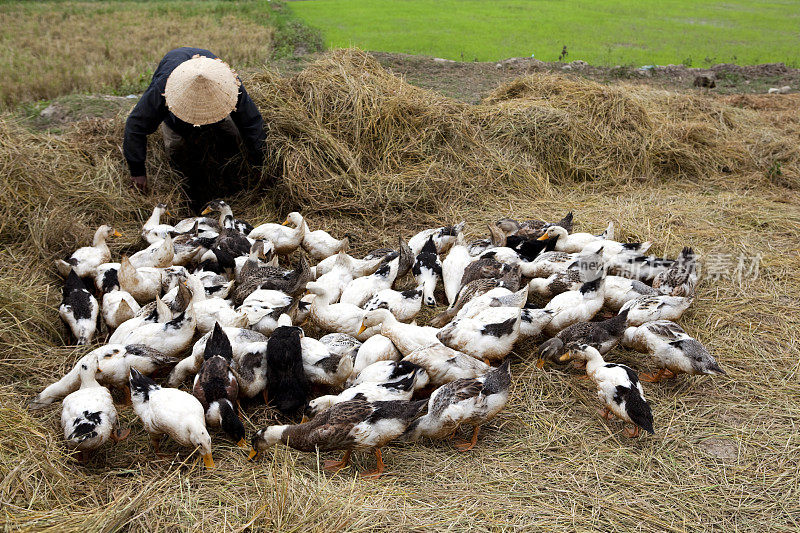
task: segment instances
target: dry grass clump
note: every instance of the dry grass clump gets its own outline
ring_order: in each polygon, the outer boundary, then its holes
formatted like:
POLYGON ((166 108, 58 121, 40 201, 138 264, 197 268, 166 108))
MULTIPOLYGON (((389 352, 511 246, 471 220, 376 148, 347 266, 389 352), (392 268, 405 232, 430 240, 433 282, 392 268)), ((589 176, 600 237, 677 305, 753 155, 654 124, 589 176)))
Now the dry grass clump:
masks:
MULTIPOLYGON (((60 405, 31 413, 26 400, 62 374, 85 350, 65 346, 57 314, 61 283, 55 276, 51 259, 89 241, 95 226, 109 221, 125 235, 111 243, 114 257, 137 242, 139 226, 157 201, 167 201, 180 215, 181 198, 155 138, 150 141, 149 175, 156 191, 147 198, 129 193, 120 152, 122 118, 86 122, 61 137, 30 132, 0 116, 0 396, 0 529, 67 530, 364 530, 531 529, 678 531, 723 530, 797 530, 800 513, 800 415, 798 277, 797 229, 800 225, 796 151, 788 142, 798 129, 797 108, 772 108, 761 115, 751 105, 642 89, 610 87, 606 103, 595 83, 565 84, 573 96, 557 94, 557 78, 543 77, 534 93, 471 107, 407 85, 356 52, 336 52, 293 80, 262 73, 248 83, 272 127, 269 142, 284 181, 275 192, 255 190, 231 201, 236 215, 257 222, 278 220, 291 207, 300 207, 314 229, 353 233, 359 252, 406 237, 429 224, 466 219, 471 237, 500 216, 556 218, 573 209, 579 230, 597 232, 613 219, 624 239, 655 240, 654 253, 676 255, 683 245, 693 245, 710 266, 714 257, 728 257, 734 270, 741 252, 748 263, 760 255, 758 278, 703 278, 695 304, 682 320, 685 329, 709 347, 729 376, 684 378, 644 388, 654 410, 656 435, 633 441, 621 437, 621 425, 599 420, 595 391, 566 366, 538 371, 533 364, 534 341, 520 344, 513 355, 514 386, 508 408, 484 431, 474 452, 459 455, 447 441, 385 448, 388 475, 376 482, 359 479, 353 472, 373 465, 368 454, 356 454, 356 468, 332 476, 319 470, 323 456, 276 447, 271 457, 254 464, 219 432, 212 435, 218 470, 204 471, 173 442, 164 447, 175 459, 155 459, 143 428, 130 409, 119 408, 121 421, 133 431, 125 442, 104 448, 84 467, 67 456, 60 437, 60 405), (760 166, 773 157, 757 144, 769 138, 778 151, 785 183, 767 179, 760 166), (696 145, 682 139, 672 128, 695 122, 715 134, 696 145), (672 154, 668 165, 652 152, 658 130, 673 136, 659 148, 672 154), (733 164, 728 175, 715 168, 682 171, 706 164, 733 164), (629 179, 647 167, 646 181, 629 179)), ((276 418, 262 406, 246 408, 244 422, 249 434, 276 418)), ((651 371, 644 356, 616 349, 608 359, 651 371)))
POLYGON ((185 1, 115 2, 108 4, 85 2, 8 3, 0 7, 0 69, 4 74, 0 81, 0 108, 18 103, 52 98, 76 91, 91 92, 118 90, 133 92, 150 82, 146 72, 152 70, 166 51, 179 46, 200 46, 208 48, 233 65, 242 66, 261 65, 271 54, 274 28, 256 19, 270 19, 259 11, 267 8, 256 3, 203 2, 185 1))
POLYGON ((331 52, 292 79, 284 79, 269 71, 249 79, 250 90, 271 126, 267 142, 274 156, 274 172, 282 175, 291 202, 321 211, 345 211, 418 209, 428 211, 487 190, 519 186, 541 192, 548 184, 578 179, 612 183, 642 178, 655 181, 678 179, 727 181, 732 172, 758 183, 774 178, 776 163, 782 166, 782 184, 793 187, 800 185, 800 149, 790 132, 774 127, 753 111, 731 107, 704 96, 688 96, 629 85, 611 86, 546 74, 519 79, 500 87, 478 106, 456 102, 406 83, 386 71, 370 56, 354 49, 331 52))

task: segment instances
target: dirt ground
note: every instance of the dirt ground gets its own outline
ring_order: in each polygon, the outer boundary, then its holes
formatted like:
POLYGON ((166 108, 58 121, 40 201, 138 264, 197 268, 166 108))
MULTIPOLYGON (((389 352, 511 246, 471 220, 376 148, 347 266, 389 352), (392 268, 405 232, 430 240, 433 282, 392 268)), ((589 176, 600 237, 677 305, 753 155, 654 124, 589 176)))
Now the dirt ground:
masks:
MULTIPOLYGON (((722 95, 766 93, 770 88, 791 87, 791 93, 800 89, 800 70, 787 67, 781 63, 750 66, 720 64, 707 69, 691 68, 680 65, 659 66, 649 69, 626 67, 594 67, 578 61, 570 63, 549 63, 529 58, 513 58, 497 62, 458 62, 423 56, 380 52, 371 52, 373 56, 387 69, 411 83, 468 103, 477 103, 501 83, 538 72, 560 73, 569 77, 583 78, 605 83, 612 83, 622 81, 679 91, 701 92, 722 95), (715 79, 716 87, 712 89, 700 89, 692 86, 696 76, 708 76, 715 79)), ((109 118, 120 112, 127 112, 136 102, 135 95, 116 96, 110 95, 69 95, 28 107, 22 112, 35 129, 61 129, 66 124, 87 118, 109 118)), ((274 61, 269 65, 285 76, 295 74, 316 59, 318 54, 274 61)))

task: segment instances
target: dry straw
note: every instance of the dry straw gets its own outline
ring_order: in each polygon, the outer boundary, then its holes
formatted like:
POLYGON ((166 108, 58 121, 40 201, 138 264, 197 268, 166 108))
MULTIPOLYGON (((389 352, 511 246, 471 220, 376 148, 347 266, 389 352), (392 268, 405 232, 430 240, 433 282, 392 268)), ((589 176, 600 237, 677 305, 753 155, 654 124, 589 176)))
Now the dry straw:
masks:
MULTIPOLYGON (((507 410, 484 431, 474 453, 458 454, 448 442, 388 447, 384 452, 390 475, 377 482, 358 480, 350 470, 333 477, 318 471, 322 457, 277 447, 267 460, 254 466, 221 434, 213 434, 217 471, 204 472, 173 443, 166 446, 177 460, 155 460, 142 427, 129 409, 119 409, 123 423, 134 428, 128 441, 102 449, 87 467, 66 457, 59 433, 59 406, 33 413, 24 408, 28 398, 65 371, 84 351, 66 346, 57 313, 60 289, 51 260, 88 241, 100 223, 113 223, 125 236, 112 245, 115 256, 136 246, 140 224, 159 200, 178 208, 182 200, 155 138, 151 140, 149 171, 155 193, 145 199, 129 193, 119 150, 123 119, 84 122, 62 137, 32 133, 3 115, 0 125, 0 528, 71 531, 132 529, 259 530, 473 529, 479 531, 523 528, 668 531, 728 530, 796 530, 800 525, 800 418, 798 270, 800 100, 795 96, 712 97, 543 75, 524 78, 500 87, 479 105, 466 105, 404 83, 359 50, 331 52, 292 79, 264 71, 245 81, 269 124, 270 171, 283 177, 276 190, 253 190, 231 201, 236 215, 256 221, 277 220, 291 208, 301 207, 311 226, 354 235, 357 252, 390 243, 430 224, 466 219, 471 236, 500 216, 559 218, 572 209, 581 230, 598 231, 613 219, 625 238, 655 240, 654 252, 674 255, 687 243, 707 258, 760 258, 758 278, 704 280, 683 325, 715 354, 730 376, 712 379, 688 377, 644 389, 654 405, 657 435, 632 442, 621 436, 621 425, 599 420, 595 392, 566 368, 535 370, 531 355, 534 343, 520 344, 515 351, 513 396, 507 410)), ((265 407, 246 410, 248 432, 275 420, 265 407)), ((647 371, 648 359, 620 350, 608 357, 647 371)), ((370 467, 372 457, 356 456, 358 467, 370 467)))

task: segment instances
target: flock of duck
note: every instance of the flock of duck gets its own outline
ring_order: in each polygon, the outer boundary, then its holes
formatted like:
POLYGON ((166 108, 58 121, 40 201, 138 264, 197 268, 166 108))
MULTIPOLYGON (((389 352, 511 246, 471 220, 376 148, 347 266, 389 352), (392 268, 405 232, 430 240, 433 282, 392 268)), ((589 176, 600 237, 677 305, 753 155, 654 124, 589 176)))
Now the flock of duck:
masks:
POLYGON ((141 420, 157 454, 163 434, 200 453, 207 468, 214 466, 209 428, 218 428, 240 446, 247 447, 246 431, 239 414, 243 405, 264 401, 292 424, 260 428, 251 439, 251 460, 278 442, 303 451, 344 450, 342 460, 325 462, 326 470, 346 467, 352 450, 374 450, 378 467, 367 475, 380 475, 384 467, 380 450, 387 442, 451 438, 463 427, 472 428, 471 439, 456 445, 462 452, 475 447, 480 429, 506 406, 512 381, 509 354, 518 340, 540 337, 538 368, 571 360, 596 384, 604 418, 618 417, 629 437, 653 431, 653 418, 640 381, 656 382, 680 374, 724 374, 709 352, 675 322, 691 304, 697 279, 696 256, 688 247, 675 260, 646 255, 650 243, 615 242, 613 223, 601 235, 573 232, 572 212, 557 223, 503 219, 490 226, 488 237, 467 242, 462 224, 424 230, 393 248, 379 248, 360 258, 348 255, 349 238, 336 239, 321 229, 312 232, 302 214, 291 212, 284 223, 253 226, 235 218, 228 204, 214 200, 200 216, 169 225, 161 222, 167 207, 159 203, 141 231, 149 246, 114 263, 105 240, 120 235, 108 225, 97 229, 92 246, 79 249, 55 265, 66 280, 59 312, 78 344, 90 344, 101 329, 108 332, 107 342, 84 355, 66 375, 40 392, 30 403, 36 409, 62 399, 62 425, 66 442, 82 461, 105 442, 125 438, 130 430, 121 431, 111 391, 116 389, 141 420), (658 371, 641 375, 625 365, 605 362, 604 356, 618 344, 650 355, 658 371), (423 304, 434 307, 443 295, 449 306, 423 326, 414 322, 423 304), (305 331, 325 334, 315 339, 305 331), (189 393, 180 388, 190 380, 189 393))

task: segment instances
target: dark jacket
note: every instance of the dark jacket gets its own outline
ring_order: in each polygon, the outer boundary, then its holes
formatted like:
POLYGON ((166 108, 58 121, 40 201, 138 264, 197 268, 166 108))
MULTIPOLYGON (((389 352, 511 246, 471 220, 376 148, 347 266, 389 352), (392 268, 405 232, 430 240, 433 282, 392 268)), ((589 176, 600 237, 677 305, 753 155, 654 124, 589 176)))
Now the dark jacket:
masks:
MULTIPOLYGON (((212 58, 217 57, 209 51, 200 48, 183 47, 170 50, 163 58, 154 73, 151 83, 127 119, 124 133, 123 152, 132 176, 145 176, 145 164, 148 135, 155 132, 162 121, 170 128, 184 138, 189 138, 206 128, 215 126, 211 125, 197 127, 180 120, 167 109, 164 93, 168 77, 177 66, 196 55, 212 58)), ((229 115, 238 129, 246 147, 250 161, 257 166, 263 162, 263 153, 266 135, 263 120, 259 111, 243 87, 241 85, 236 109, 229 115)))

